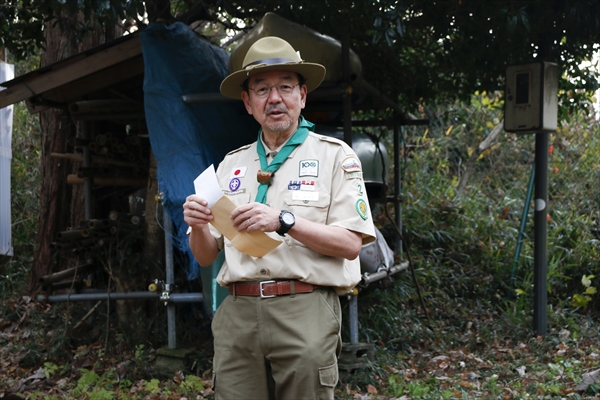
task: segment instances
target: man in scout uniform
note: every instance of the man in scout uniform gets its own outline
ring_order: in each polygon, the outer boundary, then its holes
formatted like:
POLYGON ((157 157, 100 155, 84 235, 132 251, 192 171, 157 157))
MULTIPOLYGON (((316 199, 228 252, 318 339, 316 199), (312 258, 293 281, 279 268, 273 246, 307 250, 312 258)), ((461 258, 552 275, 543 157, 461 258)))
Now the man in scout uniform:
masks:
POLYGON ((256 258, 239 251, 210 224, 213 217, 205 199, 197 195, 188 196, 184 205, 184 219, 191 229, 189 240, 191 249, 200 265, 209 266, 221 251, 225 250, 225 259, 217 278, 218 284, 229 287, 229 295, 217 310, 212 323, 215 353, 213 367, 215 399, 333 399, 338 377, 337 356, 341 348, 341 313, 338 295, 352 289, 360 281, 360 266, 358 258, 362 245, 374 241, 375 233, 363 181, 360 161, 351 148, 342 141, 314 133, 312 124, 300 115, 306 101, 307 93, 319 86, 325 76, 325 68, 319 64, 304 62, 290 44, 278 37, 265 37, 256 41, 248 50, 241 70, 228 75, 221 84, 221 92, 226 96, 242 100, 247 110, 261 125, 257 141, 229 153, 218 167, 217 177, 224 194, 238 206, 230 215, 232 225, 240 232, 262 232, 283 242, 264 257, 256 258))

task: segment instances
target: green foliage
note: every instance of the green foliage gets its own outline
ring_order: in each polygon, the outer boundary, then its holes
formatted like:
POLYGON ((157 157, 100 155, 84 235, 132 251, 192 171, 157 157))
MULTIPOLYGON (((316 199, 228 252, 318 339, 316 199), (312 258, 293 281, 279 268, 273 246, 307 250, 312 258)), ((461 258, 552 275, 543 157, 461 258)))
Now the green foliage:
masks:
MULTIPOLYGON (((598 76, 592 60, 600 42, 598 4, 593 0, 574 0, 552 1, 550 6, 543 2, 505 0, 490 2, 426 2, 419 0, 387 0, 367 1, 329 0, 325 2, 310 0, 283 1, 279 0, 242 0, 232 1, 210 0, 194 0, 187 2, 168 0, 163 2, 143 0, 118 1, 74 0, 42 0, 38 1, 11 0, 0 6, 0 46, 5 45, 18 59, 23 59, 44 45, 43 23, 60 25, 74 44, 81 43, 85 36, 100 27, 123 26, 143 30, 147 22, 164 21, 169 24, 178 21, 186 23, 200 22, 208 36, 220 43, 224 31, 231 37, 252 27, 266 12, 275 12, 285 18, 338 39, 342 36, 341 26, 348 30, 352 48, 362 60, 364 78, 390 98, 409 109, 421 101, 461 99, 467 101, 475 90, 491 92, 503 87, 506 65, 533 61, 536 57, 557 62, 564 73, 560 83, 562 103, 560 119, 565 120, 588 102, 598 87, 598 76)), ((222 41, 228 48, 233 45, 227 40, 222 41)))
POLYGON ((59 368, 60 367, 51 362, 45 362, 44 365, 44 373, 47 379, 51 377, 56 373, 59 368))
MULTIPOLYGON (((415 264, 424 268, 423 275, 431 291, 442 287, 449 297, 501 299, 507 307, 502 311, 523 318, 531 312, 533 258, 533 208, 524 202, 534 158, 533 135, 516 135, 501 133, 494 144, 479 155, 474 163, 469 163, 473 152, 502 118, 502 102, 496 93, 474 95, 469 105, 452 107, 428 106, 422 113, 432 121, 428 128, 411 128, 406 130, 404 156, 406 160, 404 187, 406 201, 403 209, 404 231, 411 244, 415 264), (523 209, 528 209, 520 256, 514 261, 523 209), (458 181, 468 173, 469 180, 463 192, 458 191, 458 181)), ((587 189, 597 178, 600 144, 597 135, 590 135, 599 125, 595 119, 581 113, 568 124, 563 124, 551 138, 550 154, 548 248, 548 289, 550 301, 560 304, 570 299, 573 306, 594 306, 589 300, 595 292, 595 286, 590 283, 599 269, 600 249, 597 231, 597 193, 587 189), (576 283, 589 276, 588 282, 582 293, 576 283)))
POLYGON ((180 386, 184 391, 189 391, 191 395, 192 394, 200 392, 204 390, 205 388, 200 378, 194 375, 189 375, 187 376, 186 376, 184 381, 182 382, 180 386))
POLYGON ((90 400, 112 400, 118 398, 112 388, 113 384, 116 382, 112 372, 108 371, 104 372, 102 375, 98 375, 94 370, 85 370, 81 370, 82 374, 77 383, 77 385, 71 394, 76 398, 82 398, 90 400))
POLYGON ((35 7, 30 1, 12 0, 4 0, 0 5, 0 47, 4 47, 20 59, 24 59, 27 55, 35 53, 37 49, 43 46, 44 37, 42 28, 44 17, 42 8, 35 7))
MULTIPOLYGON (((40 176, 38 167, 41 159, 41 148, 39 120, 37 115, 33 116, 29 113, 24 102, 14 104, 13 113, 12 148, 11 171, 11 204, 12 238, 14 256, 4 267, 4 274, 0 268, 0 298, 8 296, 21 289, 29 272, 33 258, 39 211, 39 195, 38 191, 40 176)), ((15 75, 34 69, 39 58, 35 56, 25 62, 15 64, 15 75)))
POLYGON ((148 392, 152 394, 156 394, 160 393, 160 381, 157 379, 152 379, 151 381, 147 383, 146 388, 148 392))
POLYGON ((570 304, 575 307, 579 307, 583 308, 587 307, 588 303, 592 300, 591 296, 597 293, 596 287, 591 286, 592 280, 596 277, 593 275, 588 275, 590 276, 583 275, 581 279, 581 283, 585 288, 585 290, 582 294, 578 293, 574 294, 571 300, 570 304))

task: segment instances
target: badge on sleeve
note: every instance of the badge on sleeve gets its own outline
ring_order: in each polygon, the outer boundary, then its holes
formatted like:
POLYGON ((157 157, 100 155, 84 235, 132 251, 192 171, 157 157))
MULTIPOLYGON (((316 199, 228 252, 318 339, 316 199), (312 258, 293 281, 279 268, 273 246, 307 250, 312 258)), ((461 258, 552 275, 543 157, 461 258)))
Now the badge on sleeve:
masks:
POLYGON ((347 158, 342 162, 342 169, 347 173, 361 172, 361 168, 360 164, 356 158, 352 156, 347 158))
POLYGON ((361 172, 346 172, 345 175, 346 179, 362 179, 363 177, 363 173, 361 172))
POLYGON ((363 220, 367 220, 368 218, 368 208, 366 203, 364 199, 358 199, 356 203, 356 209, 358 213, 363 220))

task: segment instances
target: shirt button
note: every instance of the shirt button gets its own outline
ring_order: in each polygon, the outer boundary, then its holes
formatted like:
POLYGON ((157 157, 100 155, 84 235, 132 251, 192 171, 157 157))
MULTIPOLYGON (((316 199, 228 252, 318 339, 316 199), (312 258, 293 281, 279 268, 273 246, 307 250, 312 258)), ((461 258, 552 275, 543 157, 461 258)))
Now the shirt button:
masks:
POLYGON ((268 272, 264 269, 261 269, 260 272, 260 274, 264 275, 268 272))

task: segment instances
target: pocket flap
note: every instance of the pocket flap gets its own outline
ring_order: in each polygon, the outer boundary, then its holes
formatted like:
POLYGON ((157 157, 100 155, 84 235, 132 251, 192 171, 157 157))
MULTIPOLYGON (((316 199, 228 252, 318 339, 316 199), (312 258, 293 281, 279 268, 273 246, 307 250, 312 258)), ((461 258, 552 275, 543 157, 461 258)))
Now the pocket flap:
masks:
POLYGON ((337 385, 339 374, 337 362, 331 366, 319 368, 319 372, 320 384, 327 387, 334 387, 337 385))

